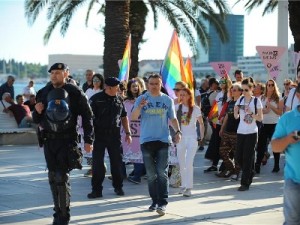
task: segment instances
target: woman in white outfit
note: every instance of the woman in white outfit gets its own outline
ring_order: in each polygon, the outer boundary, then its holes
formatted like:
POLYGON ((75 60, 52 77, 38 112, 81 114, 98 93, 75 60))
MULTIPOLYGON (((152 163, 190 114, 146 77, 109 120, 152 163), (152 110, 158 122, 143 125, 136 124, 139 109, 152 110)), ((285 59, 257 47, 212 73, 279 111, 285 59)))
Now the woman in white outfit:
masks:
POLYGON ((196 126, 196 122, 199 121, 200 127, 201 139, 202 141, 204 132, 204 127, 200 108, 195 104, 194 100, 194 96, 190 89, 185 88, 185 89, 180 90, 180 96, 181 104, 176 106, 177 115, 181 129, 182 133, 181 141, 177 145, 177 155, 179 163, 180 171, 182 186, 180 193, 187 197, 191 196, 191 191, 193 187, 193 163, 194 159, 198 146, 196 126))
MULTIPOLYGON (((104 85, 104 77, 100 74, 97 73, 93 75, 92 82, 93 88, 88 88, 85 93, 88 99, 90 99, 93 95, 98 93, 102 91, 103 91, 104 85)), ((84 176, 88 177, 92 176, 92 153, 90 152, 91 153, 87 153, 83 156, 86 158, 87 162, 87 163, 90 167, 86 173, 85 172, 84 176)))

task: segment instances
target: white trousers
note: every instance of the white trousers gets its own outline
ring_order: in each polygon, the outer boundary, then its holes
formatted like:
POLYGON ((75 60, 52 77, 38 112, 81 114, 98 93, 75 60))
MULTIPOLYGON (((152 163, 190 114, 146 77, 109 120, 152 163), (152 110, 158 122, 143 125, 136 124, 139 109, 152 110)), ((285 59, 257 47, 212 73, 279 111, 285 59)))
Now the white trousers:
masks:
POLYGON ((192 137, 182 137, 180 141, 177 145, 177 155, 179 163, 180 169, 180 173, 181 177, 182 187, 191 189, 192 187, 193 189, 193 164, 198 145, 198 142, 195 137, 191 138, 192 137))

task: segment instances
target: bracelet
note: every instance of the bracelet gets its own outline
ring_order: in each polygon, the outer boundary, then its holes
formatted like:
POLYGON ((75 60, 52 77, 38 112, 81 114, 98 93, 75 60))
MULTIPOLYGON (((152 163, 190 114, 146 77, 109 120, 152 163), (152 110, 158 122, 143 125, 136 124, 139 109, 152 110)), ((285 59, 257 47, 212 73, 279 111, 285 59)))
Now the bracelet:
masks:
POLYGON ((131 133, 130 132, 126 132, 126 135, 131 136, 131 133))

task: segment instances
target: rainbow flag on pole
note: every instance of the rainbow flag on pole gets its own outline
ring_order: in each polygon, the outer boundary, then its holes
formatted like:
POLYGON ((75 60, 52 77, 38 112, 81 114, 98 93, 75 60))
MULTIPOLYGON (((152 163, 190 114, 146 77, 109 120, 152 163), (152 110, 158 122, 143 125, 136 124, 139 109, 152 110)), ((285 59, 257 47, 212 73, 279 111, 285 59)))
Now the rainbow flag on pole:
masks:
POLYGON ((165 87, 170 97, 175 98, 175 94, 173 90, 174 86, 175 88, 175 83, 179 81, 183 81, 186 82, 185 70, 184 63, 183 61, 179 43, 178 36, 175 30, 174 30, 170 43, 166 56, 163 63, 161 67, 160 73, 162 77, 164 87, 165 87))
POLYGON ((120 81, 128 81, 129 77, 130 66, 131 54, 131 33, 128 39, 125 50, 123 56, 120 66, 120 68, 119 77, 118 77, 120 81))
POLYGON ((193 94, 194 92, 194 79, 192 67, 191 59, 189 56, 186 61, 185 66, 186 72, 185 70, 186 80, 187 85, 188 83, 189 88, 192 92, 193 94))

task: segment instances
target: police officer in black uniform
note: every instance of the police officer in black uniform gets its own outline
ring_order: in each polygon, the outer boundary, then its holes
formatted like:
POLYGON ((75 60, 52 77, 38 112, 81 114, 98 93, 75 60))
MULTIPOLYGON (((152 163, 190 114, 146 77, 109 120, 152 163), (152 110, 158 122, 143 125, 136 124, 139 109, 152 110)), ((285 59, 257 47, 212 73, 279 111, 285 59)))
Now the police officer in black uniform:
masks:
POLYGON ((66 79, 68 75, 67 70, 67 66, 63 63, 54 63, 48 71, 50 74, 51 84, 46 86, 39 91, 37 95, 37 103, 33 115, 34 122, 39 124, 40 132, 39 140, 44 147, 44 152, 48 170, 48 176, 50 187, 52 193, 54 205, 53 224, 58 225, 62 225, 69 224, 70 216, 70 192, 69 173, 73 168, 81 169, 82 154, 78 146, 78 135, 76 130, 78 114, 82 116, 82 124, 84 131, 85 150, 88 152, 92 151, 94 137, 92 119, 92 112, 87 99, 82 91, 74 85, 66 83, 66 79))
POLYGON ((121 122, 126 134, 125 141, 131 144, 131 135, 126 111, 120 96, 117 96, 118 88, 120 81, 116 78, 110 77, 105 80, 106 87, 103 92, 99 92, 91 97, 90 102, 94 115, 95 139, 93 151, 92 180, 92 192, 86 196, 91 199, 102 197, 102 192, 103 188, 102 184, 105 177, 105 173, 104 158, 105 148, 107 148, 110 160, 112 179, 112 183, 115 193, 120 196, 124 195, 123 186, 123 179, 121 166, 122 164, 121 139, 120 130, 120 122, 121 122))

